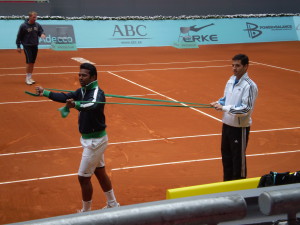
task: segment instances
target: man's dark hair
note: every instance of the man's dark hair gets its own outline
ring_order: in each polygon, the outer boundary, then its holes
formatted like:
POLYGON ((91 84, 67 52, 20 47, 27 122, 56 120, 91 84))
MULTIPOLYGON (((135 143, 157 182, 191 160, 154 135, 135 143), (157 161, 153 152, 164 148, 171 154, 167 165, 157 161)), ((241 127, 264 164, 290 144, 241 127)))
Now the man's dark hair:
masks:
POLYGON ((89 74, 92 76, 96 76, 97 79, 97 70, 95 66, 89 63, 84 63, 80 65, 80 69, 85 69, 89 70, 89 74))
POLYGON ((239 54, 235 55, 232 59, 233 60, 241 60, 241 64, 244 66, 248 64, 249 64, 249 59, 247 55, 243 54, 239 54))

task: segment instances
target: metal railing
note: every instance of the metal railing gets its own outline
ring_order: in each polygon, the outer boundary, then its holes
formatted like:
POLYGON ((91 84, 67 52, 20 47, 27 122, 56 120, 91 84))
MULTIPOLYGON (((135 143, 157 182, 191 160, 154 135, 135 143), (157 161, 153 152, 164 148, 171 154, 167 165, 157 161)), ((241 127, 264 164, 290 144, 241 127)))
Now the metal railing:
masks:
POLYGON ((297 222, 297 218, 296 216, 297 212, 300 212, 300 188, 296 189, 277 190, 261 193, 258 199, 259 205, 259 207, 262 213, 266 215, 272 215, 287 214, 287 223, 291 225, 298 224, 297 222))
POLYGON ((140 225, 145 224, 150 225, 173 224, 205 224, 214 225, 221 222, 241 219, 246 216, 246 209, 247 207, 244 198, 239 195, 232 195, 232 196, 212 198, 202 199, 195 197, 191 197, 169 200, 155 202, 145 203, 102 210, 98 210, 89 212, 51 218, 20 223, 16 224, 47 225, 101 225, 140 225))
POLYGON ((300 211, 300 183, 283 186, 252 189, 235 192, 227 192, 227 196, 197 196, 166 200, 125 206, 76 214, 55 217, 18 223, 14 223, 14 225, 89 225, 150 225, 179 224, 194 225, 207 224, 211 225, 222 224, 245 224, 257 224, 258 221, 262 222, 278 220, 286 220, 288 225, 300 224, 297 220, 297 215, 300 211), (256 217, 249 217, 248 213, 252 214, 255 212, 256 217), (287 220, 284 216, 287 215, 287 220))

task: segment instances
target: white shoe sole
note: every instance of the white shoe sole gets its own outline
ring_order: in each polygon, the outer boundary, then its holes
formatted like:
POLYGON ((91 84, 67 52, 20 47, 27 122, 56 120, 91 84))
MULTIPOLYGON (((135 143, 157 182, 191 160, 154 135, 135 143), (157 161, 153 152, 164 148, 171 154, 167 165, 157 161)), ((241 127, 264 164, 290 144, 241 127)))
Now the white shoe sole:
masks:
POLYGON ((113 206, 106 205, 106 206, 101 209, 104 209, 113 208, 120 207, 120 204, 118 202, 117 205, 113 206))
POLYGON ((83 209, 79 209, 81 210, 77 210, 77 213, 83 213, 91 211, 91 209, 87 210, 88 211, 83 211, 83 209))

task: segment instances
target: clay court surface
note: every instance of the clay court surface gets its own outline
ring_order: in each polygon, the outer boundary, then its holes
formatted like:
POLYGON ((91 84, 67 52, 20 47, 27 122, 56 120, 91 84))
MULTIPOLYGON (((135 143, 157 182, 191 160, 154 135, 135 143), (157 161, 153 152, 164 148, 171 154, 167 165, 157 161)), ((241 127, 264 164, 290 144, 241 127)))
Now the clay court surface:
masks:
MULTIPOLYGON (((77 78, 80 63, 72 58, 81 58, 91 61, 97 66, 100 86, 108 94, 123 95, 165 100, 172 100, 201 103, 210 103, 222 96, 225 84, 231 75, 231 57, 238 53, 246 53, 250 59, 249 75, 258 84, 259 94, 254 111, 249 144, 247 150, 248 177, 259 177, 271 171, 283 172, 300 170, 300 113, 300 66, 299 62, 300 42, 278 42, 269 43, 222 45, 211 45, 201 46, 197 49, 178 49, 170 47, 94 49, 81 49, 77 51, 61 52, 48 49, 40 49, 33 77, 42 87, 70 90, 76 90, 79 86, 77 78)), ((75 213, 81 206, 81 194, 76 175, 82 152, 77 125, 77 111, 73 109, 68 117, 63 119, 57 110, 64 105, 53 102, 44 97, 35 97, 24 94, 25 90, 34 92, 34 86, 25 85, 25 54, 18 54, 16 50, 0 50, 1 63, 0 70, 0 112, 1 120, 0 135, 0 223, 4 224, 75 213)), ((107 130, 110 143, 106 152, 107 169, 112 180, 116 196, 121 205, 128 205, 165 199, 167 189, 218 182, 222 181, 222 172, 220 156, 221 113, 211 109, 202 109, 123 105, 106 105, 107 130)), ((93 209, 102 208, 105 204, 105 198, 93 176, 94 190, 93 209)), ((154 103, 123 99, 107 98, 108 102, 154 103)))

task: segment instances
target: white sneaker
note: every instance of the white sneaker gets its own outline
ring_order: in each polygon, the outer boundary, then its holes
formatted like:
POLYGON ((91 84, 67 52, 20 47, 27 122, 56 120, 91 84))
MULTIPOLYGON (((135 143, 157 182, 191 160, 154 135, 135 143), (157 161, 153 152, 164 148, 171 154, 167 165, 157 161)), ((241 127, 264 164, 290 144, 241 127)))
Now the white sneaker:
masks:
POLYGON ((35 84, 35 81, 31 78, 28 80, 33 84, 35 84))
POLYGON ((82 213, 87 212, 92 210, 90 209, 85 211, 82 209, 78 210, 77 209, 77 213, 82 213))
POLYGON ((31 79, 26 78, 25 81, 26 84, 28 85, 32 85, 33 84, 31 80, 31 79))
POLYGON ((120 207, 120 205, 121 204, 117 203, 113 205, 111 205, 107 204, 106 206, 101 209, 104 209, 111 208, 120 207))

